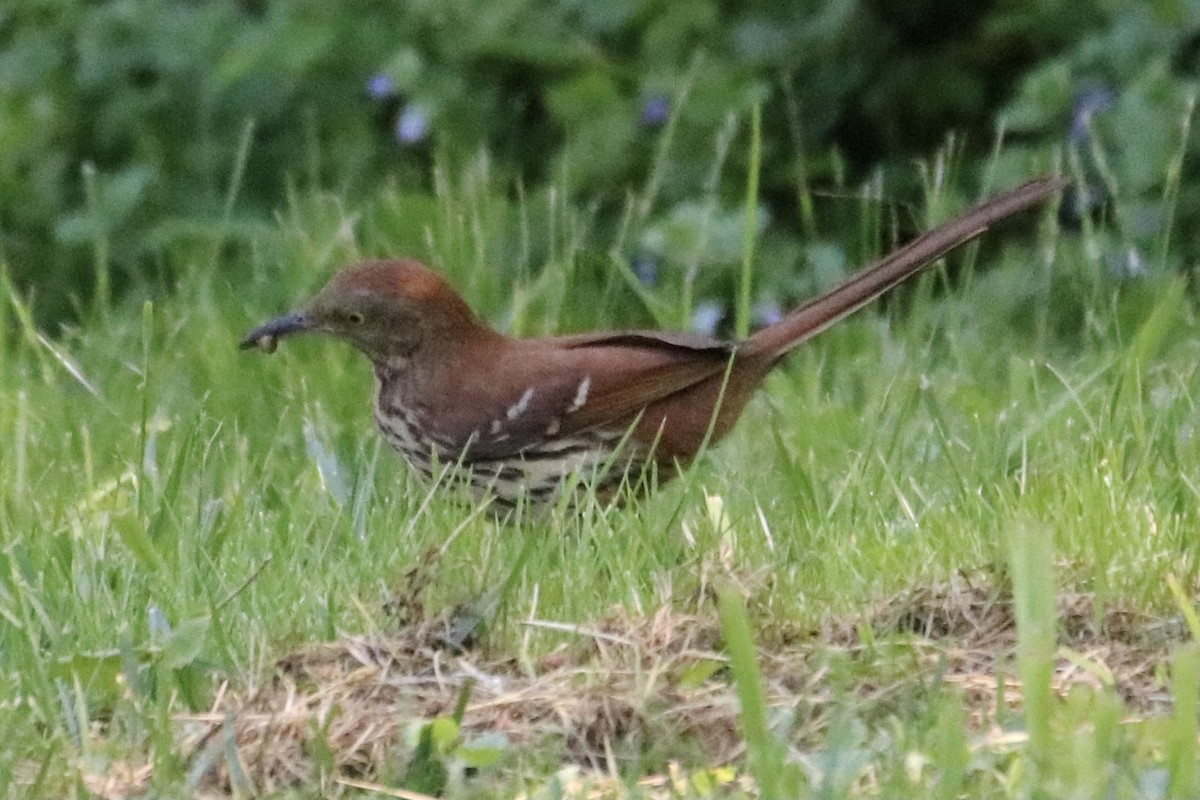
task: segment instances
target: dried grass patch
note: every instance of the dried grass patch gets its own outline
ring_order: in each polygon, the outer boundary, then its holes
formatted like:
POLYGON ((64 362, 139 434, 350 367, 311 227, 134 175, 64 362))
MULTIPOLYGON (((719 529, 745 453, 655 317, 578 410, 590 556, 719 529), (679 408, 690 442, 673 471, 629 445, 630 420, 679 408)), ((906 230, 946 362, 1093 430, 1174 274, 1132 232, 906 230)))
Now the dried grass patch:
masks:
MULTIPOLYGON (((867 620, 877 635, 911 634, 914 645, 940 664, 946 682, 962 689, 966 703, 982 725, 994 719, 998 684, 1004 680, 1006 702, 1015 709, 1021 705, 1021 690, 1012 656, 1016 638, 1013 599, 985 574, 959 573, 947 582, 905 591, 881 602, 854 621, 836 621, 825 628, 822 638, 832 642, 858 643, 858 624, 867 620)), ((1073 685, 1112 686, 1131 711, 1143 715, 1168 711, 1171 700, 1158 672, 1173 649, 1188 637, 1182 620, 1162 620, 1143 613, 1113 608, 1099 608, 1091 594, 1065 593, 1056 596, 1059 651, 1054 681, 1057 691, 1064 696, 1073 685)))
MULTIPOLYGON (((525 665, 509 654, 448 650, 441 625, 417 624, 388 636, 352 636, 302 649, 283 658, 261 685, 223 691, 210 713, 179 717, 182 743, 208 797, 225 797, 238 785, 260 792, 317 781, 313 752, 321 749, 335 776, 352 783, 400 773, 411 752, 405 734, 412 721, 450 714, 467 681, 473 683, 463 722, 464 735, 502 732, 515 751, 541 753, 549 764, 575 764, 586 774, 615 772, 623 755, 653 750, 661 758, 680 757, 674 743, 686 742, 704 765, 735 763, 743 751, 737 730, 737 700, 724 669, 716 618, 683 614, 665 606, 649 617, 637 618, 618 610, 592 627, 529 623, 575 634, 575 641, 525 665)), ((995 723, 999 681, 1006 704, 1020 706, 1021 690, 1011 656, 1015 639, 1012 603, 985 578, 961 575, 948 582, 897 594, 852 617, 828 621, 820 630, 780 637, 785 643, 759 652, 770 704, 794 711, 796 741, 818 742, 833 709, 829 659, 832 652, 857 660, 865 678, 855 683, 851 699, 884 715, 891 699, 910 695, 937 675, 962 694, 977 732, 985 735, 995 723), (899 651, 906 661, 903 670, 886 668, 899 651)), ((1076 685, 1113 686, 1134 713, 1162 712, 1170 701, 1157 673, 1183 635, 1180 627, 1128 612, 1099 610, 1086 594, 1060 597, 1060 653, 1054 686, 1063 694, 1076 685)), ((112 798, 136 795, 136 785, 124 794, 111 775, 91 776, 89 786, 99 796, 112 798)), ((145 773, 126 767, 127 774, 145 781, 145 773)))

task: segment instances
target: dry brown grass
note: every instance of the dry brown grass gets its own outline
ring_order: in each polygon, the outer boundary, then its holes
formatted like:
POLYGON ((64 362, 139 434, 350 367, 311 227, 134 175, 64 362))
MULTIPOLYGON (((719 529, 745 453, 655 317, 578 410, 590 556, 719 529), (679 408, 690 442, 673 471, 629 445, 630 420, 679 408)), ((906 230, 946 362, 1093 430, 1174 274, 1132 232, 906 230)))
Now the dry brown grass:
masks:
MULTIPOLYGON (((961 573, 946 583, 914 589, 885 600, 863 615, 879 635, 910 633, 915 637, 914 645, 936 661, 941 659, 945 682, 962 688, 966 703, 982 726, 994 719, 998 680, 1005 680, 1005 699, 1013 708, 1020 707, 1021 691, 1011 656, 1017 639, 1012 598, 985 575, 961 573)), ((1056 596, 1059 651, 1054 683, 1062 695, 1073 685, 1112 686, 1131 711, 1139 714, 1160 713, 1169 709, 1170 698, 1157 673, 1172 649, 1187 637, 1182 621, 1162 620, 1132 611, 1097 607, 1091 594, 1063 593, 1056 596)), ((831 625, 825 632, 826 640, 856 642, 858 633, 844 622, 831 625)))
MULTIPOLYGON (((707 765, 735 763, 741 753, 736 696, 724 669, 716 617, 687 615, 665 606, 649 617, 635 618, 617 610, 591 628, 529 623, 575 634, 574 641, 526 665, 509 656, 447 649, 443 625, 418 623, 390 636, 349 636, 284 656, 260 684, 223 689, 210 713, 180 717, 181 740, 208 797, 225 797, 239 787, 259 792, 317 781, 361 783, 403 766, 409 754, 405 731, 413 721, 450 714, 468 681, 472 686, 463 722, 463 734, 502 733, 515 751, 539 750, 552 763, 573 764, 586 775, 614 774, 623 754, 650 750, 667 759, 681 751, 669 743, 683 743, 707 765), (710 677, 692 686, 687 677, 699 663, 718 667, 710 677), (332 774, 317 776, 313 753, 321 749, 332 764, 332 774)), ((961 693, 977 732, 985 734, 995 725, 998 682, 1005 681, 1004 702, 1019 707, 1022 693, 1011 659, 1015 636, 1012 603, 984 577, 961 575, 948 582, 895 595, 852 618, 832 620, 820 630, 759 653, 770 703, 796 711, 796 741, 818 741, 833 707, 828 667, 831 651, 854 657, 866 678, 855 683, 852 695, 866 708, 881 709, 938 675, 961 693), (905 650, 904 670, 886 668, 899 646, 905 650)), ((1118 610, 1099 612, 1087 595, 1066 595, 1059 600, 1060 652, 1054 683, 1061 694, 1078 684, 1113 686, 1133 713, 1161 712, 1170 701, 1156 674, 1181 634, 1179 627, 1118 610)), ((104 775, 88 775, 89 788, 102 798, 128 797, 146 784, 147 770, 122 764, 104 775)), ((605 796, 602 782, 578 782, 582 796, 605 796)), ((674 779, 668 775, 649 779, 669 789, 674 779)))

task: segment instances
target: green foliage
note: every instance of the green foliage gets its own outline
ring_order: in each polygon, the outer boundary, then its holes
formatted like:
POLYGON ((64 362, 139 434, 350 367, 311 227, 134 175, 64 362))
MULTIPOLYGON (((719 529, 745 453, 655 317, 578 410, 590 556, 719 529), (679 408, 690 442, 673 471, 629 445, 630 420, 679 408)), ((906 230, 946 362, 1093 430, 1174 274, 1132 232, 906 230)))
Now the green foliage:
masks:
MULTIPOLYGON (((814 797, 1194 797, 1198 650, 1172 641, 1156 680, 1175 708, 1135 718, 1103 664, 1056 646, 1054 592, 1079 593, 1196 634, 1200 448, 1196 430, 1198 338, 1192 293, 1175 272, 1195 261, 1200 185, 1192 160, 1198 0, 1092 3, 1017 0, 1001 4, 850 2, 486 2, 201 4, 166 0, 19 2, 0 13, 0 668, 0 796, 85 796, 81 775, 117 764, 148 765, 154 796, 189 796, 221 765, 235 794, 255 794, 228 718, 197 751, 183 745, 184 720, 231 686, 252 686, 298 645, 395 625, 381 611, 416 562, 438 553, 422 599, 429 611, 482 608, 482 644, 530 669, 576 639, 521 619, 590 625, 617 606, 643 613, 661 605, 723 619, 729 662, 707 651, 675 676, 648 667, 643 680, 694 693, 733 683, 741 698, 747 769, 766 791, 814 797), (312 291, 339 264, 363 254, 404 253, 434 260, 489 321, 521 334, 605 326, 688 326, 704 300, 737 297, 736 325, 746 325, 752 294, 785 301, 833 279, 910 227, 958 209, 976 190, 1042 169, 1065 140, 1065 167, 1109 207, 1082 201, 1024 245, 969 252, 886 307, 903 325, 861 319, 827 333, 779 373, 731 441, 644 507, 533 521, 514 532, 416 482, 375 440, 366 410, 370 370, 334 344, 300 340, 268 360, 235 352, 239 333, 312 291), (924 671, 929 655, 900 632, 859 624, 853 650, 812 641, 811 632, 911 588, 1007 563, 1015 600, 1023 710, 1009 713, 1000 681, 997 739, 977 729, 960 693, 924 671), (812 646, 821 692, 772 706, 760 672, 767 655, 812 646), (1100 676, 1096 686, 1053 692, 1053 665, 1065 662, 1100 676), (884 203, 912 183, 925 192, 921 212, 884 203), (1008 142, 985 160, 997 107, 1008 142), (45 330, 74 301, 80 326, 45 330), (860 688, 888 685, 893 693, 864 702, 860 688), (949 128, 966 135, 929 158, 949 128)), ((403 720, 411 735, 404 758, 374 766, 385 784, 461 796, 541 787, 558 797, 559 742, 526 748, 467 732, 466 692, 455 714, 403 720)), ((690 794, 738 796, 727 769, 697 760, 692 742, 613 743, 628 783, 679 758, 690 794)), ((312 724, 305 741, 316 784, 297 792, 339 793, 331 716, 312 724)))
POLYGON ((764 800, 796 796, 800 787, 799 770, 785 761, 785 747, 775 737, 768 725, 768 706, 744 600, 728 587, 721 592, 719 602, 723 636, 740 704, 741 733, 748 750, 747 766, 750 773, 755 777, 760 796, 764 800))
MULTIPOLYGON (((1017 142, 1031 137, 1036 142, 1051 130, 1066 130, 1068 170, 1078 181, 1077 194, 1069 203, 1063 220, 1071 227, 1094 225, 1103 213, 1108 223, 1105 246, 1098 253, 1102 268, 1122 274, 1140 274, 1152 269, 1179 270, 1200 255, 1195 239, 1185 239, 1172 249, 1172 232, 1200 225, 1195 209, 1200 208, 1200 164, 1184 155, 1195 150, 1196 138, 1192 125, 1200 83, 1196 73, 1200 60, 1195 44, 1200 33, 1200 3, 1195 0, 1169 0, 1153 4, 1117 3, 1108 13, 1108 24, 1041 64, 1025 77, 1018 93, 1003 111, 1002 118, 1017 142)), ((1021 146, 1011 149, 1006 158, 1022 159, 1021 146)))
MULTIPOLYGON (((19 796, 64 797, 83 771, 128 762, 149 767, 159 795, 188 794, 223 766, 235 791, 254 792, 253 774, 241 774, 232 718, 197 750, 182 744, 180 718, 209 707, 224 681, 244 687, 271 675, 276 657, 347 632, 385 632, 395 623, 380 610, 427 552, 439 553, 421 600, 430 615, 484 597, 488 620, 482 646, 532 668, 573 637, 520 624, 526 618, 589 626, 619 605, 644 612, 665 603, 691 614, 713 617, 712 585, 747 595, 745 618, 724 601, 731 670, 710 651, 676 675, 645 666, 645 680, 699 693, 736 681, 746 709, 747 768, 767 784, 779 766, 781 795, 898 797, 1021 797, 1036 753, 1023 739, 981 740, 961 697, 927 670, 929 654, 895 631, 861 625, 857 650, 811 642, 811 631, 905 590, 972 568, 1013 562, 1029 676, 1045 675, 1046 599, 1057 588, 1159 618, 1174 614, 1195 592, 1200 496, 1195 489, 1197 323, 1182 282, 1163 269, 1134 281, 1092 268, 1100 231, 1068 237, 1043 224, 1036 246, 1007 246, 986 272, 964 269, 964 285, 934 299, 925 280, 890 326, 877 313, 830 330, 776 376, 737 434, 682 480, 639 508, 540 520, 509 529, 415 481, 379 444, 369 425, 369 368, 334 343, 300 339, 268 358, 235 350, 240 333, 313 289, 339 255, 396 244, 445 253, 454 279, 486 317, 523 331, 633 323, 677 302, 673 284, 632 286, 604 260, 612 245, 586 228, 587 209, 550 201, 555 187, 532 187, 514 201, 482 159, 465 171, 437 175, 435 196, 417 203, 385 190, 353 212, 327 195, 297 192, 281 215, 284 241, 297 267, 283 270, 267 259, 227 259, 247 275, 236 288, 198 265, 183 275, 177 295, 149 304, 118 304, 100 320, 53 340, 43 335, 22 296, 0 283, 10 327, 0 354, 0 699, 0 777, 19 796), (782 706, 754 683, 768 655, 808 646, 820 691, 782 706), (523 240, 544 248, 574 272, 522 270, 523 240), (1004 533, 1053 531, 1012 551, 1004 533), (859 697, 863 686, 897 686, 879 701, 859 697), (500 253, 515 257, 513 274, 490 268, 500 253)), ((1194 730, 1183 716, 1152 715, 1134 722, 1112 683, 1047 698, 1038 709, 1039 749, 1066 754, 1031 780, 1051 796, 1164 796, 1191 790, 1194 730)), ((550 785, 561 764, 561 742, 527 748, 471 735, 467 713, 403 720, 413 739, 385 756, 368 780, 464 795, 550 785)), ((631 781, 679 758, 698 797, 723 791, 692 743, 664 735, 651 742, 613 742, 614 756, 631 781)), ((308 727, 304 751, 314 782, 300 791, 340 791, 331 716, 308 727)), ((1163 667, 1163 683, 1191 680, 1187 651, 1163 667)), ((1022 734, 1028 722, 1011 713, 999 722, 1022 734)), ((658 726, 671 717, 650 705, 643 713, 658 726)), ((738 246, 745 218, 732 219, 738 246)))
POLYGON ((122 282, 152 280, 168 249, 177 259, 195 258, 193 245, 220 242, 244 245, 263 236, 265 222, 289 179, 308 185, 358 180, 378 165, 370 111, 363 97, 362 82, 386 43, 385 11, 370 3, 195 4, 176 0, 119 0, 100 4, 75 1, 63 3, 22 2, 6 8, 0 63, 0 114, 7 120, 0 144, 0 224, 3 250, 20 284, 33 284, 52 314, 69 298, 91 295, 111 267, 122 282), (255 140, 240 182, 239 221, 225 214, 234 165, 242 164, 243 133, 251 124, 255 140))
POLYGON ((496 766, 506 754, 508 746, 504 736, 496 733, 486 733, 464 742, 461 727, 471 688, 469 680, 461 690, 454 714, 414 724, 409 729, 413 754, 406 768, 402 784, 405 789, 424 795, 441 796, 450 789, 461 791, 468 771, 474 772, 496 766))
POLYGON ((1052 530, 1034 525, 1017 525, 1009 535, 1008 545, 1017 632, 1017 658, 1024 698, 1024 725, 1032 758, 1027 772, 1030 786, 1039 785, 1055 760, 1056 746, 1052 738, 1053 694, 1052 681, 1056 638, 1054 601, 1056 592, 1053 569, 1054 545, 1052 530))
MULTIPOLYGON (((212 253, 231 247, 282 262, 289 256, 269 217, 291 186, 349 191, 352 204, 376 191, 382 178, 428 200, 430 158, 438 152, 453 171, 485 146, 503 179, 520 178, 529 186, 551 181, 597 205, 591 225, 627 233, 617 254, 623 262, 645 256, 670 270, 693 271, 704 253, 724 270, 723 287, 732 286, 738 255, 693 232, 654 244, 698 207, 710 222, 738 219, 749 156, 728 144, 753 106, 762 107, 760 271, 775 296, 796 294, 796 262, 818 258, 812 189, 850 186, 881 169, 908 183, 912 157, 926 157, 949 130, 961 131, 970 154, 989 148, 995 112, 1023 85, 1009 112, 1012 127, 1043 142, 1060 140, 1069 124, 1076 91, 1100 80, 1121 98, 1110 116, 1118 140, 1110 177, 1143 192, 1182 146, 1178 124, 1196 19, 1195 0, 1160 2, 1145 14, 1141 3, 1069 3, 1022 0, 998 5, 825 0, 720 5, 716 0, 528 3, 523 0, 328 4, 308 0, 202 5, 174 0, 41 3, 27 0, 3 11, 0 95, 0 244, 18 285, 33 289, 40 318, 61 318, 68 303, 107 305, 109 291, 155 292, 194 261, 216 266, 212 253), (645 187, 634 208, 624 203, 630 185, 645 187)), ((821 212, 852 226, 854 205, 833 202, 821 212)), ((534 250, 534 268, 558 268, 550 251, 534 250)), ((1002 174, 1030 172, 1028 161, 1014 157, 1002 174)))

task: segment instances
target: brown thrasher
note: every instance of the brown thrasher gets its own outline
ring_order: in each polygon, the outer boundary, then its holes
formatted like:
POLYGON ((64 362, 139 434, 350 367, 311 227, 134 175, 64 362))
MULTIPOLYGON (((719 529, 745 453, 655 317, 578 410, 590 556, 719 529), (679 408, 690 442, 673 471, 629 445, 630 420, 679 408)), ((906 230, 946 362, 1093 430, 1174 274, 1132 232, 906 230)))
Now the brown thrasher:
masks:
POLYGON ((612 499, 626 478, 636 486, 645 468, 658 466, 663 481, 692 460, 706 444, 724 438, 768 373, 791 349, 1003 219, 1044 202, 1067 183, 1058 177, 1043 177, 987 201, 924 234, 741 342, 728 342, 696 334, 649 331, 598 332, 536 339, 514 339, 489 328, 441 277, 414 260, 370 260, 337 273, 304 310, 274 320, 249 333, 240 344, 272 352, 279 337, 306 331, 324 332, 351 343, 373 361, 377 382, 374 419, 385 439, 427 478, 441 472, 468 484, 476 495, 505 506, 553 504, 567 487, 591 487, 602 500, 612 499))

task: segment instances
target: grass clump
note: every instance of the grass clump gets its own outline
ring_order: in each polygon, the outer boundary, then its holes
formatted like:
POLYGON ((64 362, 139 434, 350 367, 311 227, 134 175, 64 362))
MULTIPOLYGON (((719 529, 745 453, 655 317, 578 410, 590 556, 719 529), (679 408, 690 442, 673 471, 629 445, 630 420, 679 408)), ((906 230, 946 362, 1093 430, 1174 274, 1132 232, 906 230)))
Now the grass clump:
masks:
POLYGON ((1194 602, 1197 568, 1196 318, 1185 284, 1156 272, 1134 279, 1103 271, 1102 240, 1063 234, 1045 220, 971 270, 971 255, 815 341, 772 378, 734 436, 688 474, 636 509, 591 509, 508 526, 412 478, 369 429, 369 366, 333 342, 295 341, 268 360, 236 352, 242 331, 308 294, 334 264, 381 250, 434 258, 487 318, 522 333, 626 322, 629 278, 599 257, 579 211, 541 196, 507 202, 481 167, 442 181, 434 206, 411 206, 389 191, 353 214, 328 197, 299 195, 280 218, 293 256, 286 265, 241 254, 242 279, 226 282, 199 264, 168 297, 116 307, 52 338, 35 326, 24 299, 4 283, 0 386, 0 715, 0 782, 10 796, 352 796, 435 788, 455 796, 507 796, 1118 797, 1188 797, 1195 784, 1194 602), (502 257, 523 235, 548 237, 560 269, 530 273, 502 257))

